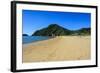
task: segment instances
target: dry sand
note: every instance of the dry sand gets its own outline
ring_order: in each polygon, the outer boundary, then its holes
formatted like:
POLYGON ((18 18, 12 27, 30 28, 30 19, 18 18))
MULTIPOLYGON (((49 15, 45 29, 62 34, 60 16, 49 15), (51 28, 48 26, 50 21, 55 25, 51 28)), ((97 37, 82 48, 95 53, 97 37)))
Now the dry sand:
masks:
POLYGON ((23 45, 23 61, 24 63, 31 62, 37 62, 52 61, 62 61, 73 60, 71 61, 76 60, 85 60, 90 59, 91 47, 90 48, 91 43, 90 39, 91 40, 90 36, 58 36, 60 37, 56 37, 48 40, 45 40, 33 43, 23 45))

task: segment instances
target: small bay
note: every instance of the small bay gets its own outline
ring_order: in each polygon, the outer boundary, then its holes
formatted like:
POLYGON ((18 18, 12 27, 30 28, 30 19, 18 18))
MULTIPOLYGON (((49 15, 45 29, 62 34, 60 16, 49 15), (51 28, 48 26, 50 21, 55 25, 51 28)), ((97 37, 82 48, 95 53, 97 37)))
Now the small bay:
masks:
POLYGON ((23 41, 23 44, 26 44, 39 41, 50 39, 52 37, 44 36, 24 36, 22 37, 23 41))

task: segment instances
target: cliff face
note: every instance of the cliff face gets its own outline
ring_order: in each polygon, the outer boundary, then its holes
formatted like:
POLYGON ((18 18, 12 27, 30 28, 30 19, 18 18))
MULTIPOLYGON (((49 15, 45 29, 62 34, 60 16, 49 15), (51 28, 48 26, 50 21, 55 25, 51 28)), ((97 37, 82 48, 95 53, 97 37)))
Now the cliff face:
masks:
POLYGON ((70 30, 67 29, 60 26, 56 24, 52 24, 50 25, 46 28, 41 29, 36 31, 36 32, 31 35, 34 36, 57 36, 70 35, 75 35, 73 34, 81 35, 85 35, 86 34, 87 35, 88 34, 89 36, 90 32, 90 28, 83 28, 79 30, 74 31, 70 30))

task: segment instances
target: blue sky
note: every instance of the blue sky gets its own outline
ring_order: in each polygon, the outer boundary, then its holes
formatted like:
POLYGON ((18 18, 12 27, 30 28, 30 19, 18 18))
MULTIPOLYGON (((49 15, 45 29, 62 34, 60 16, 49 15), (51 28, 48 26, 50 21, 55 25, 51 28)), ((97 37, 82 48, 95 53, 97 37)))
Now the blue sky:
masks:
POLYGON ((43 11, 29 10, 23 10, 22 13, 22 17, 23 31, 24 34, 32 35, 35 31, 43 28, 46 27, 51 24, 57 24, 61 26, 70 30, 77 30, 81 28, 87 28, 91 26, 91 14, 89 13, 80 13, 76 12, 78 13, 74 12, 62 12, 48 11, 43 11))

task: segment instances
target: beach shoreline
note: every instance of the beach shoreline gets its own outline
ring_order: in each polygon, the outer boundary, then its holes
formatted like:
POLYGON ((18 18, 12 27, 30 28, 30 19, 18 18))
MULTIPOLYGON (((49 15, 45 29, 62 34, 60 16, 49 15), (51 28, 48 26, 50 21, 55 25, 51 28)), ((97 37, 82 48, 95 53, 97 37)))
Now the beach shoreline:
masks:
POLYGON ((91 59, 91 36, 56 36, 56 37, 51 39, 40 41, 27 44, 23 44, 22 52, 23 60, 22 58, 24 64, 25 63, 36 62, 40 62, 55 61, 65 61, 69 60, 67 61, 72 60, 70 61, 77 60, 84 60, 91 59))

